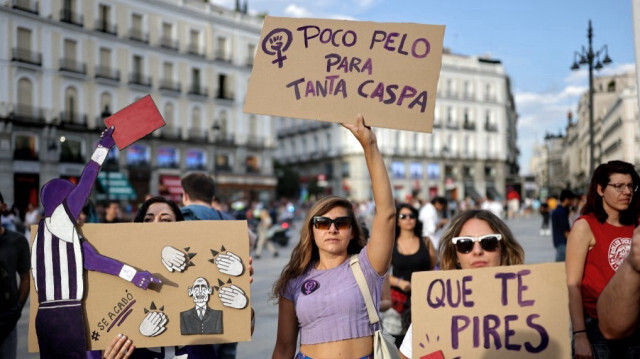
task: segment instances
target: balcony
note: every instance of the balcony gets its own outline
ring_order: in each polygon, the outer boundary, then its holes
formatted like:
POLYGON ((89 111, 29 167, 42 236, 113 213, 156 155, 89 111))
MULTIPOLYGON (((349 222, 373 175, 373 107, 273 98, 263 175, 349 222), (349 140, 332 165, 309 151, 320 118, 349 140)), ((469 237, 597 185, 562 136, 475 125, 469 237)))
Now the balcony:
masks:
POLYGON ((234 94, 233 92, 223 91, 218 90, 216 93, 216 99, 233 101, 234 99, 234 94))
POLYGON ((71 73, 81 74, 85 75, 87 71, 86 69, 86 65, 84 62, 80 62, 73 59, 61 58, 59 63, 60 68, 59 66, 60 71, 73 72, 71 73))
POLYGON ((31 51, 30 49, 18 48, 12 48, 12 61, 16 61, 33 65, 40 66, 42 65, 42 54, 38 52, 31 51))
POLYGON ((159 87, 160 90, 178 93, 182 92, 181 91, 181 85, 179 82, 166 79, 162 79, 160 82, 159 87))
POLYGON ((226 52, 226 51, 221 50, 217 50, 215 53, 215 60, 218 61, 226 62, 230 63, 231 62, 231 58, 226 52))
POLYGON ((17 104, 13 106, 13 111, 10 112, 9 116, 14 122, 18 122, 34 126, 45 126, 45 113, 44 109, 26 105, 17 104))
POLYGON ((149 43, 149 38, 148 33, 141 31, 143 30, 135 29, 130 29, 129 32, 129 39, 132 40, 144 43, 149 43))
POLYGON ((113 24, 106 21, 106 19, 97 19, 95 23, 94 30, 97 31, 117 36, 117 24, 113 24))
POLYGON ((188 94, 190 95, 203 97, 207 97, 208 95, 208 89, 205 87, 198 85, 194 84, 189 87, 188 94))
POLYGON ((78 130, 82 131, 87 129, 87 116, 88 115, 70 111, 64 111, 60 113, 59 124, 61 128, 72 130, 78 130))
POLYGON ((37 1, 25 0, 12 0, 12 8, 23 11, 29 12, 35 14, 39 14, 38 6, 38 2, 37 1))
POLYGON ((149 76, 145 76, 142 74, 138 72, 134 72, 130 74, 129 79, 129 84, 147 87, 151 87, 152 86, 152 82, 150 77, 149 76))
POLYGON ((160 39, 160 44, 159 42, 160 47, 176 51, 178 51, 179 46, 178 41, 170 37, 164 36, 163 35, 160 39))
POLYGON ((60 21, 63 22, 82 27, 83 25, 83 15, 79 14, 75 12, 70 9, 61 9, 60 12, 60 21))
POLYGON ((204 51, 202 47, 196 44, 189 44, 187 47, 187 53, 193 55, 203 57, 205 56, 204 51))
POLYGON ((497 125, 489 122, 486 122, 485 125, 485 130, 488 132, 498 132, 497 125))
POLYGON ((164 139, 172 139, 176 140, 181 138, 181 128, 177 128, 172 126, 166 125, 160 129, 160 137, 164 139))
POLYGON ((220 146, 227 146, 231 147, 235 145, 235 138, 233 134, 221 134, 213 138, 213 143, 220 146))
POLYGON ((112 68, 107 66, 97 66, 95 69, 95 78, 98 79, 103 79, 110 80, 118 82, 120 81, 120 73, 119 69, 112 68))
POLYGON ((197 129, 193 128, 188 130, 188 134, 189 140, 194 141, 192 142, 202 143, 207 142, 208 136, 207 137, 207 132, 200 129, 197 129))
POLYGON ((248 148, 255 149, 261 149, 265 147, 265 138, 260 136, 251 135, 249 136, 248 136, 246 144, 248 148))
POLYGON ((476 129, 476 127, 475 123, 467 120, 465 120, 463 124, 463 129, 467 130, 471 130, 472 131, 476 129))
POLYGON ((452 129, 455 130, 459 129, 459 124, 453 121, 448 121, 446 125, 447 130, 448 129, 452 129))

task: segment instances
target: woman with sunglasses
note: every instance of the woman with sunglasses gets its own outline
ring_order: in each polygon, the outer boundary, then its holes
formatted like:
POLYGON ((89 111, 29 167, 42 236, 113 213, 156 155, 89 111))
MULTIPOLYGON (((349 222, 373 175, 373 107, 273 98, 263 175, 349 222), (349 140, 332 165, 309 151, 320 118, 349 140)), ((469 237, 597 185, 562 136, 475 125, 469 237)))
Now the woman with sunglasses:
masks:
MULTIPOLYGON (((500 266, 518 265, 524 263, 524 251, 506 224, 494 214, 487 210, 467 210, 453 218, 450 225, 441 238, 439 246, 440 266, 442 270, 471 269, 500 266)), ((412 326, 410 326, 400 348, 401 354, 406 358, 412 358, 412 326)))
POLYGON ((346 199, 335 196, 326 197, 320 200, 309 210, 301 231, 301 237, 279 279, 275 282, 272 296, 278 301, 279 307, 277 339, 272 358, 289 359, 294 357, 298 335, 300 333, 300 351, 294 358, 343 358, 347 359, 372 358, 374 328, 370 325, 365 303, 349 264, 349 257, 353 254, 358 254, 358 260, 370 289, 376 308, 380 299, 383 281, 389 266, 394 240, 395 208, 386 168, 377 145, 376 137, 369 127, 365 126, 363 117, 359 114, 355 124, 342 124, 351 131, 363 148, 371 182, 376 211, 373 219, 370 239, 366 246, 361 228, 354 215, 353 204, 346 199))
MULTIPOLYGON (((397 206, 396 229, 395 234, 396 238, 392 256, 390 281, 391 287, 392 308, 400 315, 404 317, 409 314, 411 286, 411 276, 413 272, 432 270, 436 261, 436 255, 431 240, 421 237, 422 231, 422 224, 418 217, 418 210, 407 203, 402 203, 397 206)), ((403 333, 396 334, 391 332, 396 340, 396 345, 400 346, 404 337, 403 333)), ((395 315, 389 313, 385 313, 385 315, 395 315)))
POLYGON ((566 254, 566 267, 569 296, 569 303, 573 334, 574 358, 640 358, 640 334, 637 330, 631 337, 617 341, 611 341, 604 338, 598 327, 597 300, 603 290, 629 252, 633 230, 637 226, 639 201, 636 193, 640 179, 632 164, 621 161, 610 161, 597 167, 592 177, 588 190, 586 203, 582 211, 582 215, 574 224, 568 236, 566 254))

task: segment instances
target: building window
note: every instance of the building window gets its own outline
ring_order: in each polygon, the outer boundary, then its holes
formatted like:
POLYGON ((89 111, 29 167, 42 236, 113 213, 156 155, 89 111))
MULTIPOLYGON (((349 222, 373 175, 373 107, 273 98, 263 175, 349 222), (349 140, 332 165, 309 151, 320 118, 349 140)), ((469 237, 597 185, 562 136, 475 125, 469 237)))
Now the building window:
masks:
POLYGON ((203 151, 195 149, 189 149, 186 153, 186 166, 187 170, 206 170, 206 153, 203 151))
POLYGON ((350 163, 348 162, 342 162, 341 167, 341 174, 343 178, 349 178, 350 176, 350 163))
POLYGON ((62 121, 69 123, 77 123, 81 120, 79 117, 77 106, 78 106, 78 94, 77 90, 73 87, 68 87, 65 91, 65 95, 64 110, 62 114, 62 121))
POLYGON ((246 165, 246 172, 249 173, 259 173, 258 157, 251 155, 247 156, 245 161, 246 165))
POLYGON ((127 165, 135 167, 148 166, 150 157, 149 153, 149 149, 146 145, 133 144, 127 148, 126 159, 127 165))
POLYGON ((217 39, 217 48, 215 56, 218 60, 226 61, 229 60, 227 53, 227 40, 225 37, 219 36, 217 39))
POLYGON ((82 143, 80 140, 67 138, 63 136, 60 139, 61 145, 60 158, 60 162, 75 163, 85 163, 84 159, 82 155, 82 143))
POLYGON ((18 82, 18 94, 17 98, 18 104, 18 111, 22 110, 19 108, 29 109, 30 112, 33 105, 33 87, 32 83, 29 79, 25 78, 21 78, 18 82))
POLYGON ((403 162, 399 161, 393 161, 391 164, 391 169, 392 177, 395 179, 404 179, 406 175, 405 170, 405 165, 403 162))
POLYGON ((157 150, 157 166, 163 168, 178 168, 179 160, 179 155, 178 150, 172 147, 159 147, 157 150))
MULTIPOLYGON (((14 160, 38 160, 37 141, 36 136, 27 134, 17 134, 14 138, 14 160)), ((51 147, 55 148, 56 143, 52 143, 51 147)))
POLYGON ((231 159, 229 155, 228 154, 220 153, 221 154, 216 154, 215 163, 215 169, 216 171, 225 172, 229 172, 232 170, 231 163, 231 159))
POLYGON ((111 95, 107 92, 103 92, 100 97, 100 106, 101 118, 103 119, 110 116, 111 114, 111 110, 113 107, 111 103, 112 101, 111 95))

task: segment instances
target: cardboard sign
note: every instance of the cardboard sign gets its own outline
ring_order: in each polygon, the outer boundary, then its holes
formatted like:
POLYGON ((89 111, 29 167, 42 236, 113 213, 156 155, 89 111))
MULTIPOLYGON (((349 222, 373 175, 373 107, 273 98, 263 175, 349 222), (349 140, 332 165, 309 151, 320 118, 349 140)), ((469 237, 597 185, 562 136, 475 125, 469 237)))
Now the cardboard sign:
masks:
MULTIPOLYGON (((85 270, 85 298, 84 302, 87 348, 91 350, 103 350, 119 332, 129 336, 136 347, 153 347, 247 341, 251 338, 250 332, 251 312, 248 262, 249 252, 248 231, 246 221, 187 221, 189 222, 155 223, 86 224, 82 228, 83 234, 101 255, 113 258, 141 270, 146 270, 164 282, 161 286, 151 284, 146 291, 119 277, 85 270), (189 296, 198 277, 204 278, 213 289, 206 304, 213 314, 211 334, 199 334, 191 330, 188 314, 195 309, 194 296, 189 296), (190 263, 183 272, 169 272, 162 262, 162 252, 165 246, 171 246, 188 255, 190 263), (241 275, 233 276, 222 273, 217 265, 212 262, 215 258, 231 252, 240 257, 245 269, 241 275), (164 332, 152 337, 141 335, 141 325, 149 312, 162 312, 167 320, 164 332), (242 289, 247 299, 246 306, 240 309, 224 306, 219 294, 232 285, 242 289)), ((35 317, 39 306, 32 281, 29 326, 29 352, 38 352, 38 343, 35 328, 35 317)), ((205 321, 197 328, 205 327, 205 321)))
POLYGON ((417 272, 412 275, 411 307, 413 328, 412 337, 413 358, 428 358, 433 353, 441 350, 445 358, 569 358, 571 354, 568 301, 568 295, 564 263, 548 263, 532 265, 506 266, 468 270, 417 272))
POLYGON ((403 23, 383 23, 272 17, 266 17, 263 27, 244 106, 244 112, 335 122, 352 122, 358 112, 364 115, 367 125, 424 132, 431 132, 443 49, 444 26, 403 23))
POLYGON ((113 137, 119 149, 121 150, 159 128, 164 126, 165 123, 152 98, 148 95, 133 103, 104 120, 107 127, 115 126, 113 137))

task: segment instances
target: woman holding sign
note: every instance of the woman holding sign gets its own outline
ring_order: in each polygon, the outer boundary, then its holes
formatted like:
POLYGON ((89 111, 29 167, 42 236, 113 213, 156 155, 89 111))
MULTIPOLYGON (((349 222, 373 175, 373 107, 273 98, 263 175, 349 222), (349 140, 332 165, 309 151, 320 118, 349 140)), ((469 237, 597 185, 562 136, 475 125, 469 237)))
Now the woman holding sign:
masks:
MULTIPOLYGON (((469 210, 461 213, 451 220, 451 224, 440 240, 439 250, 440 258, 440 265, 442 270, 471 269, 522 264, 524 260, 524 251, 513 235, 509 228, 504 222, 491 212, 487 210, 469 210)), ((412 326, 410 326, 400 348, 401 354, 406 358, 412 358, 412 326)))
POLYGON ((279 302, 279 311, 277 339, 272 358, 294 358, 298 335, 300 333, 300 351, 295 358, 372 358, 374 329, 370 324, 364 300, 349 265, 349 256, 356 254, 372 295, 376 308, 380 299, 384 276, 388 269, 394 244, 395 208, 386 168, 377 145, 376 136, 369 127, 365 126, 363 117, 359 114, 355 124, 342 124, 351 131, 363 148, 372 184, 372 190, 376 208, 369 241, 366 245, 359 225, 354 215, 352 203, 342 197, 330 196, 319 200, 309 211, 302 229, 300 241, 293 251, 291 259, 274 285, 273 295, 279 302))
POLYGON ((582 215, 574 224, 567 239, 566 266, 570 311, 573 333, 574 358, 640 358, 640 334, 638 330, 631 337, 617 341, 606 340, 598 328, 597 302, 598 298, 629 252, 633 230, 637 226, 640 201, 636 195, 640 179, 632 164, 620 161, 610 161, 597 167, 593 174, 587 195, 587 202, 583 208, 582 215))

